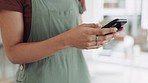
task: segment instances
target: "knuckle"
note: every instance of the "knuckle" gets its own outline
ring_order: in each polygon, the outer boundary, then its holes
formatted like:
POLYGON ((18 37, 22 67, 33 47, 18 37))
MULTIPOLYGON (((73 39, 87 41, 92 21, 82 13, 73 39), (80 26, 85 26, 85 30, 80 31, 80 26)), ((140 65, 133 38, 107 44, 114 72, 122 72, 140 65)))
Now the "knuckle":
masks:
POLYGON ((89 34, 90 32, 87 30, 86 29, 83 33, 85 36, 89 34))
POLYGON ((99 26, 97 24, 93 24, 93 25, 95 28, 99 26))
POLYGON ((103 30, 102 33, 104 35, 108 32, 105 30, 103 30))
POLYGON ((96 26, 97 25, 93 23, 92 26, 96 26))
POLYGON ((109 32, 113 32, 113 28, 111 28, 110 27, 109 32))
POLYGON ((102 30, 100 30, 100 34, 103 35, 104 35, 104 31, 102 30))
POLYGON ((85 34, 90 35, 92 31, 87 29, 86 31, 85 29, 85 34))
POLYGON ((108 38, 106 34, 104 37, 104 40, 108 40, 106 39, 108 38))
POLYGON ((82 24, 79 26, 85 26, 87 24, 82 24))
POLYGON ((103 26, 99 23, 98 26, 100 28, 103 26))

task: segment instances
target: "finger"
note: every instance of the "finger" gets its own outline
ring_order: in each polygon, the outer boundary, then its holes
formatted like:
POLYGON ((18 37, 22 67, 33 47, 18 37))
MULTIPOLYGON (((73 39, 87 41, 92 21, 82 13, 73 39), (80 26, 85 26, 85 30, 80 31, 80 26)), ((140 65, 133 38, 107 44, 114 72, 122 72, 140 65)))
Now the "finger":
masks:
POLYGON ((109 40, 113 38, 114 38, 114 34, 107 34, 109 35, 99 36, 98 37, 98 41, 104 41, 109 40))
POLYGON ((101 33, 97 35, 103 35, 111 33, 113 33, 117 32, 117 28, 102 28, 101 32, 99 32, 101 33))
POLYGON ((92 42, 96 41, 96 35, 90 35, 87 39, 86 43, 87 42, 92 42))
POLYGON ((83 24, 80 26, 87 27, 94 28, 98 27, 98 25, 93 23, 91 24, 83 24))
POLYGON ((106 41, 113 39, 115 35, 115 33, 113 34, 105 35, 104 38, 105 42, 106 41))
POLYGON ((123 29, 123 27, 121 27, 121 29, 120 27, 118 31, 122 31, 123 29))
POLYGON ((106 40, 99 41, 93 40, 95 41, 88 42, 86 43, 86 47, 90 47, 94 46, 103 45, 104 43, 108 43, 106 42, 110 40, 108 40, 104 41, 106 40))
POLYGON ((102 36, 98 36, 94 35, 89 36, 87 41, 85 42, 93 42, 100 41, 98 42, 104 41, 110 39, 112 39, 118 35, 118 33, 113 33, 115 34, 110 34, 102 36))
POLYGON ((102 28, 104 29, 98 28, 94 28, 96 29, 92 29, 90 33, 90 34, 95 35, 103 36, 110 33, 114 33, 117 32, 117 28, 102 28))
POLYGON ((91 49, 97 49, 103 46, 101 45, 97 46, 94 46, 85 48, 88 50, 91 49))
POLYGON ((104 40, 109 39, 107 38, 111 36, 112 37, 116 37, 116 34, 109 34, 111 35, 101 36, 92 35, 87 38, 86 42, 97 42, 95 41, 101 42, 106 41, 104 40))
POLYGON ((93 42, 89 43, 89 46, 85 48, 88 49, 96 49, 102 47, 104 47, 102 46, 106 44, 110 41, 109 40, 107 41, 97 42, 93 42))
POLYGON ((103 45, 104 43, 104 41, 98 41, 97 44, 97 46, 103 45))
POLYGON ((96 29, 91 29, 90 31, 90 35, 100 35, 102 32, 101 28, 94 28, 96 29))
POLYGON ((103 46, 111 42, 113 40, 106 40, 108 41, 103 41, 103 45, 102 43, 103 46))
POLYGON ((111 38, 105 41, 106 43, 104 44, 107 44, 114 40, 117 35, 118 37, 118 33, 114 33, 113 36, 113 38, 111 38))
POLYGON ((98 45, 97 44, 97 42, 88 42, 87 44, 86 42, 86 47, 90 47, 98 45))
POLYGON ((97 27, 102 28, 102 25, 100 24, 97 25, 99 26, 97 27))
POLYGON ((111 40, 107 40, 107 41, 98 42, 98 46, 103 46, 109 43, 110 41, 111 43, 111 40))
POLYGON ((113 34, 114 36, 114 38, 120 35, 119 34, 118 32, 113 34))
POLYGON ((94 48, 99 46, 99 47, 103 45, 104 42, 99 42, 93 41, 95 42, 90 42, 86 43, 86 48, 94 48))

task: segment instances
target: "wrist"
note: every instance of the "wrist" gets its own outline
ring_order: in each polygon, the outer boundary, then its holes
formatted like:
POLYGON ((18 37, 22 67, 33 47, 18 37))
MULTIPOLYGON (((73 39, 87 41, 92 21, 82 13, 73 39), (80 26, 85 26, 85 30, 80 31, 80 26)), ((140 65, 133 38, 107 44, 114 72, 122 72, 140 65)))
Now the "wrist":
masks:
POLYGON ((51 48, 58 51, 65 49, 69 47, 68 44, 65 43, 63 38, 59 35, 54 37, 47 39, 49 40, 44 41, 47 43, 45 43, 45 47, 48 49, 52 49, 51 48))
POLYGON ((64 34, 62 34, 57 37, 59 43, 64 49, 67 48, 71 47, 70 44, 68 36, 64 34))

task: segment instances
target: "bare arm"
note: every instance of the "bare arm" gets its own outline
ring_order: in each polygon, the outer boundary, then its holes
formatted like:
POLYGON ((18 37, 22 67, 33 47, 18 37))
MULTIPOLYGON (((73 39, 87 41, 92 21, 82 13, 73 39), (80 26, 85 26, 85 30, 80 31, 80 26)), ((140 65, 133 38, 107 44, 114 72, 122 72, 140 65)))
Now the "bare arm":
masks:
POLYGON ((50 39, 41 42, 29 43, 24 43, 22 42, 23 38, 24 26, 23 21, 23 17, 22 13, 18 12, 8 11, 0 11, 0 25, 2 30, 1 30, 3 42, 4 47, 6 50, 8 56, 10 60, 14 63, 19 63, 19 64, 35 62, 35 61, 43 59, 56 52, 65 48, 67 47, 62 43, 62 37, 54 37, 50 39), (52 46, 52 50, 51 48, 52 46))
POLYGON ((110 39, 113 37, 113 33, 112 35, 104 36, 104 34, 114 32, 117 30, 113 29, 107 29, 103 30, 98 28, 90 28, 92 27, 96 27, 96 25, 92 24, 85 24, 78 26, 75 28, 64 33, 54 37, 40 42, 28 43, 23 43, 23 34, 24 30, 23 17, 22 13, 18 12, 10 11, 0 11, 0 24, 3 42, 3 44, 9 59, 15 64, 22 64, 35 62, 39 60, 41 60, 52 55, 53 54, 61 50, 69 47, 84 48, 95 48, 92 46, 96 45, 96 34, 98 35, 99 33, 100 37, 98 38, 100 38, 98 42, 100 45, 104 43, 102 42, 110 39), (80 36, 75 36, 78 35, 80 36))

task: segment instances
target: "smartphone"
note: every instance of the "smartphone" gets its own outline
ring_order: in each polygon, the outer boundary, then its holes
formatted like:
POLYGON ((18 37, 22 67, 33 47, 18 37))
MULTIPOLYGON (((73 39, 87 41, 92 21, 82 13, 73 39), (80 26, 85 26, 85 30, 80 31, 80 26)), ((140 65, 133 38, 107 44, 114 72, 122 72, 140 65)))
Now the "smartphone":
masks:
POLYGON ((106 28, 115 27, 119 30, 117 31, 121 30, 122 26, 127 23, 127 19, 115 19, 113 20, 101 28, 106 28))

